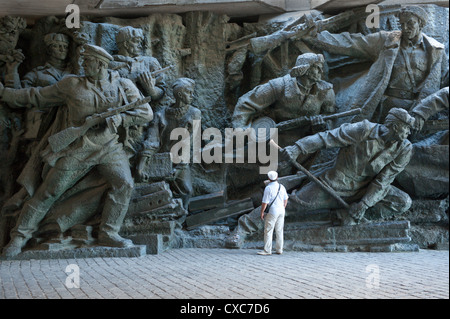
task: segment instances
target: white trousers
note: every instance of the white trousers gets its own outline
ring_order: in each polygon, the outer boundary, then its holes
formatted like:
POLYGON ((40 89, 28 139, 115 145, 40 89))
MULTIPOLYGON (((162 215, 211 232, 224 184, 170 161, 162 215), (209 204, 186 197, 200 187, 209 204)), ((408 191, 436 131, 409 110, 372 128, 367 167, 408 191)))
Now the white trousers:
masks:
POLYGON ((275 216, 269 213, 264 218, 265 222, 264 233, 264 250, 267 254, 272 252, 273 233, 275 229, 276 237, 276 252, 281 254, 283 250, 284 240, 283 233, 285 213, 281 213, 275 216))

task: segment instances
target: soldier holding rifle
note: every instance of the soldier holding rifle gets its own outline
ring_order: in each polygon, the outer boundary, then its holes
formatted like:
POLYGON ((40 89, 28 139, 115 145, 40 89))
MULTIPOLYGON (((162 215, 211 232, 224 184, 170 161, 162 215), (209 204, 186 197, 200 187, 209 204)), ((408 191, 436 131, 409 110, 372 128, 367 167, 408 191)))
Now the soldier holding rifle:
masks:
MULTIPOLYGON (((315 177, 301 167, 312 181, 293 193, 289 195, 289 202, 286 208, 286 214, 302 214, 325 209, 336 210, 337 216, 342 225, 350 225, 363 221, 367 210, 378 211, 383 216, 402 213, 409 209, 412 202, 408 194, 391 185, 397 175, 402 172, 410 160, 412 153, 412 145, 407 138, 415 122, 414 118, 403 109, 393 108, 389 112, 383 124, 372 123, 366 120, 351 124, 347 123, 335 129, 305 137, 299 140, 293 145, 283 148, 280 153, 297 167, 295 160, 299 155, 311 153, 321 149, 332 148, 340 148, 334 167, 315 177)), ((240 247, 247 235, 262 228, 258 221, 260 208, 256 208, 251 212, 239 218, 238 226, 234 231, 233 236, 234 242, 230 238, 227 243, 228 247, 240 247)))
MULTIPOLYGON (((258 133, 259 123, 276 124, 303 117, 304 121, 300 121, 300 125, 295 125, 286 130, 278 130, 278 141, 281 146, 290 145, 303 136, 326 129, 326 123, 319 114, 335 114, 335 95, 331 84, 322 80, 323 72, 324 57, 320 54, 306 53, 297 57, 296 64, 287 75, 269 81, 256 87, 239 98, 232 117, 232 124, 234 128, 244 128, 253 127, 258 133)), ((261 178, 258 165, 249 164, 244 166, 240 166, 236 173, 232 167, 228 170, 229 180, 232 180, 233 186, 241 192, 241 187, 248 187, 245 184, 247 180, 257 181, 261 178), (241 175, 240 169, 245 169, 247 174, 251 174, 250 178, 241 182, 235 175, 241 175)), ((291 175, 292 168, 283 164, 279 165, 278 172, 280 176, 291 175)), ((299 161, 305 165, 312 163, 316 154, 301 157, 299 161)))
MULTIPOLYGON (((256 87, 241 97, 238 101, 235 108, 232 120, 233 127, 238 128, 245 128, 250 126, 253 120, 260 116, 265 115, 270 117, 277 123, 297 118, 301 116, 309 116, 313 132, 316 132, 325 129, 325 122, 319 117, 314 117, 320 114, 331 114, 335 112, 335 95, 331 84, 322 80, 324 59, 322 55, 311 53, 301 54, 297 59, 295 66, 288 75, 274 79, 265 84, 256 87)), ((301 128, 297 127, 295 129, 280 135, 280 146, 289 145, 299 138, 304 136, 311 131, 311 125, 305 125, 301 128)))
POLYGON ((311 211, 322 209, 329 209, 346 208, 339 216, 344 224, 350 224, 361 221, 369 208, 379 209, 382 215, 389 214, 399 214, 405 212, 411 206, 411 199, 407 194, 391 184, 399 173, 403 171, 410 160, 412 153, 412 144, 407 138, 416 121, 404 109, 394 108, 389 111, 383 124, 372 123, 366 120, 352 124, 344 124, 339 128, 310 136, 301 139, 294 144, 283 149, 282 154, 293 160, 301 154, 314 152, 320 149, 336 147, 340 148, 334 167, 324 172, 317 178, 319 182, 309 183, 299 190, 292 193, 290 198, 294 204, 291 208, 291 212, 311 211), (342 205, 334 195, 341 196, 349 206, 342 205), (325 184, 331 191, 326 192, 320 183, 325 184))
MULTIPOLYGON (((67 147, 57 151, 49 145, 41 155, 50 168, 43 181, 28 201, 24 204, 15 227, 11 232, 11 240, 2 253, 7 257, 17 255, 27 243, 40 222, 58 199, 91 170, 95 167, 107 181, 109 186, 103 207, 97 243, 104 246, 125 247, 132 245, 131 241, 121 237, 118 233, 126 213, 133 188, 133 181, 127 156, 123 149, 123 145, 119 142, 117 133, 111 132, 105 121, 99 121, 97 114, 123 105, 125 101, 134 102, 143 96, 131 81, 119 77, 117 72, 108 71, 108 65, 114 58, 101 47, 85 44, 83 53, 85 76, 68 76, 55 84, 47 87, 16 90, 0 88, 0 99, 16 107, 24 107, 28 105, 41 106, 67 105, 68 118, 61 130, 69 127, 88 126, 88 130, 67 147)), ((149 105, 145 103, 130 110, 112 116, 110 120, 117 127, 143 124, 152 120, 153 113, 149 105)))

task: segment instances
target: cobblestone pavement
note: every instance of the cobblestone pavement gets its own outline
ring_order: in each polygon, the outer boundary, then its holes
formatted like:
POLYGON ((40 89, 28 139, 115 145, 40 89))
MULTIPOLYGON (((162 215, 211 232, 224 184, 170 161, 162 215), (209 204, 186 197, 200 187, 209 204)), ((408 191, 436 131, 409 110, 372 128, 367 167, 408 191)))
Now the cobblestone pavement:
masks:
POLYGON ((59 299, 88 298, 107 299, 120 298, 141 299, 145 298, 160 299, 281 299, 304 298, 346 299, 350 298, 365 299, 408 298, 449 299, 449 251, 421 250, 417 252, 393 253, 354 253, 286 252, 282 255, 258 256, 256 250, 244 249, 239 250, 217 249, 174 249, 160 254, 134 258, 102 258, 14 261, 0 261, 0 299, 59 299))

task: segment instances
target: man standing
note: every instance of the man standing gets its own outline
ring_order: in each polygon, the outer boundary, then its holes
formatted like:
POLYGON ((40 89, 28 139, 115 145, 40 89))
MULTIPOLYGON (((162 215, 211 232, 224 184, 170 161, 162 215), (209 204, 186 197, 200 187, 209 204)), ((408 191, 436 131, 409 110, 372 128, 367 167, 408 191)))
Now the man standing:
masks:
POLYGON ((261 209, 261 219, 265 220, 264 233, 264 250, 257 253, 260 255, 271 255, 272 251, 272 242, 274 229, 276 234, 276 254, 282 254, 284 242, 283 232, 284 224, 285 210, 288 200, 288 196, 285 187, 277 182, 278 175, 276 171, 271 171, 267 174, 270 181, 264 192, 261 209), (269 210, 266 215, 264 211, 265 211, 268 205, 271 205, 269 210))
MULTIPOLYGON (((104 120, 99 120, 97 114, 122 105, 126 101, 135 101, 142 96, 134 84, 129 80, 120 78, 117 73, 108 71, 108 64, 114 58, 101 47, 85 44, 83 54, 83 65, 85 76, 67 76, 55 84, 47 87, 16 90, 0 88, 0 99, 14 107, 24 107, 28 105, 44 107, 63 105, 67 107, 68 115, 60 130, 70 127, 84 126, 89 128, 85 133, 64 149, 54 152, 49 145, 41 154, 44 160, 50 167, 36 191, 32 192, 30 199, 24 204, 15 227, 11 232, 11 240, 4 250, 4 255, 10 257, 19 254, 42 220, 57 200, 83 177, 95 167, 106 180, 109 185, 103 205, 98 237, 98 244, 103 246, 126 247, 133 245, 131 241, 120 237, 119 231, 128 208, 134 184, 127 156, 117 134, 111 131, 104 120)), ((147 103, 132 110, 111 116, 111 123, 116 127, 142 124, 152 120, 153 112, 147 103)), ((85 215, 93 214, 86 210, 85 215)))

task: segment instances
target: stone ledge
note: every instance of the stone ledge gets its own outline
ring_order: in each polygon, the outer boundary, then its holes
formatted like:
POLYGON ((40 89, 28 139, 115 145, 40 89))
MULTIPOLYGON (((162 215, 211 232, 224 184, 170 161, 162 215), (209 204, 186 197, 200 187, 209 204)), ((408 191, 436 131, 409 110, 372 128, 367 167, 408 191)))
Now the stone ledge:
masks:
POLYGON ((89 247, 72 249, 50 250, 31 250, 25 251, 13 257, 8 258, 0 257, 0 260, 29 260, 34 259, 38 260, 45 259, 66 259, 89 258, 97 258, 124 257, 128 258, 135 257, 140 257, 146 255, 146 245, 135 245, 135 246, 126 248, 104 247, 89 247))

